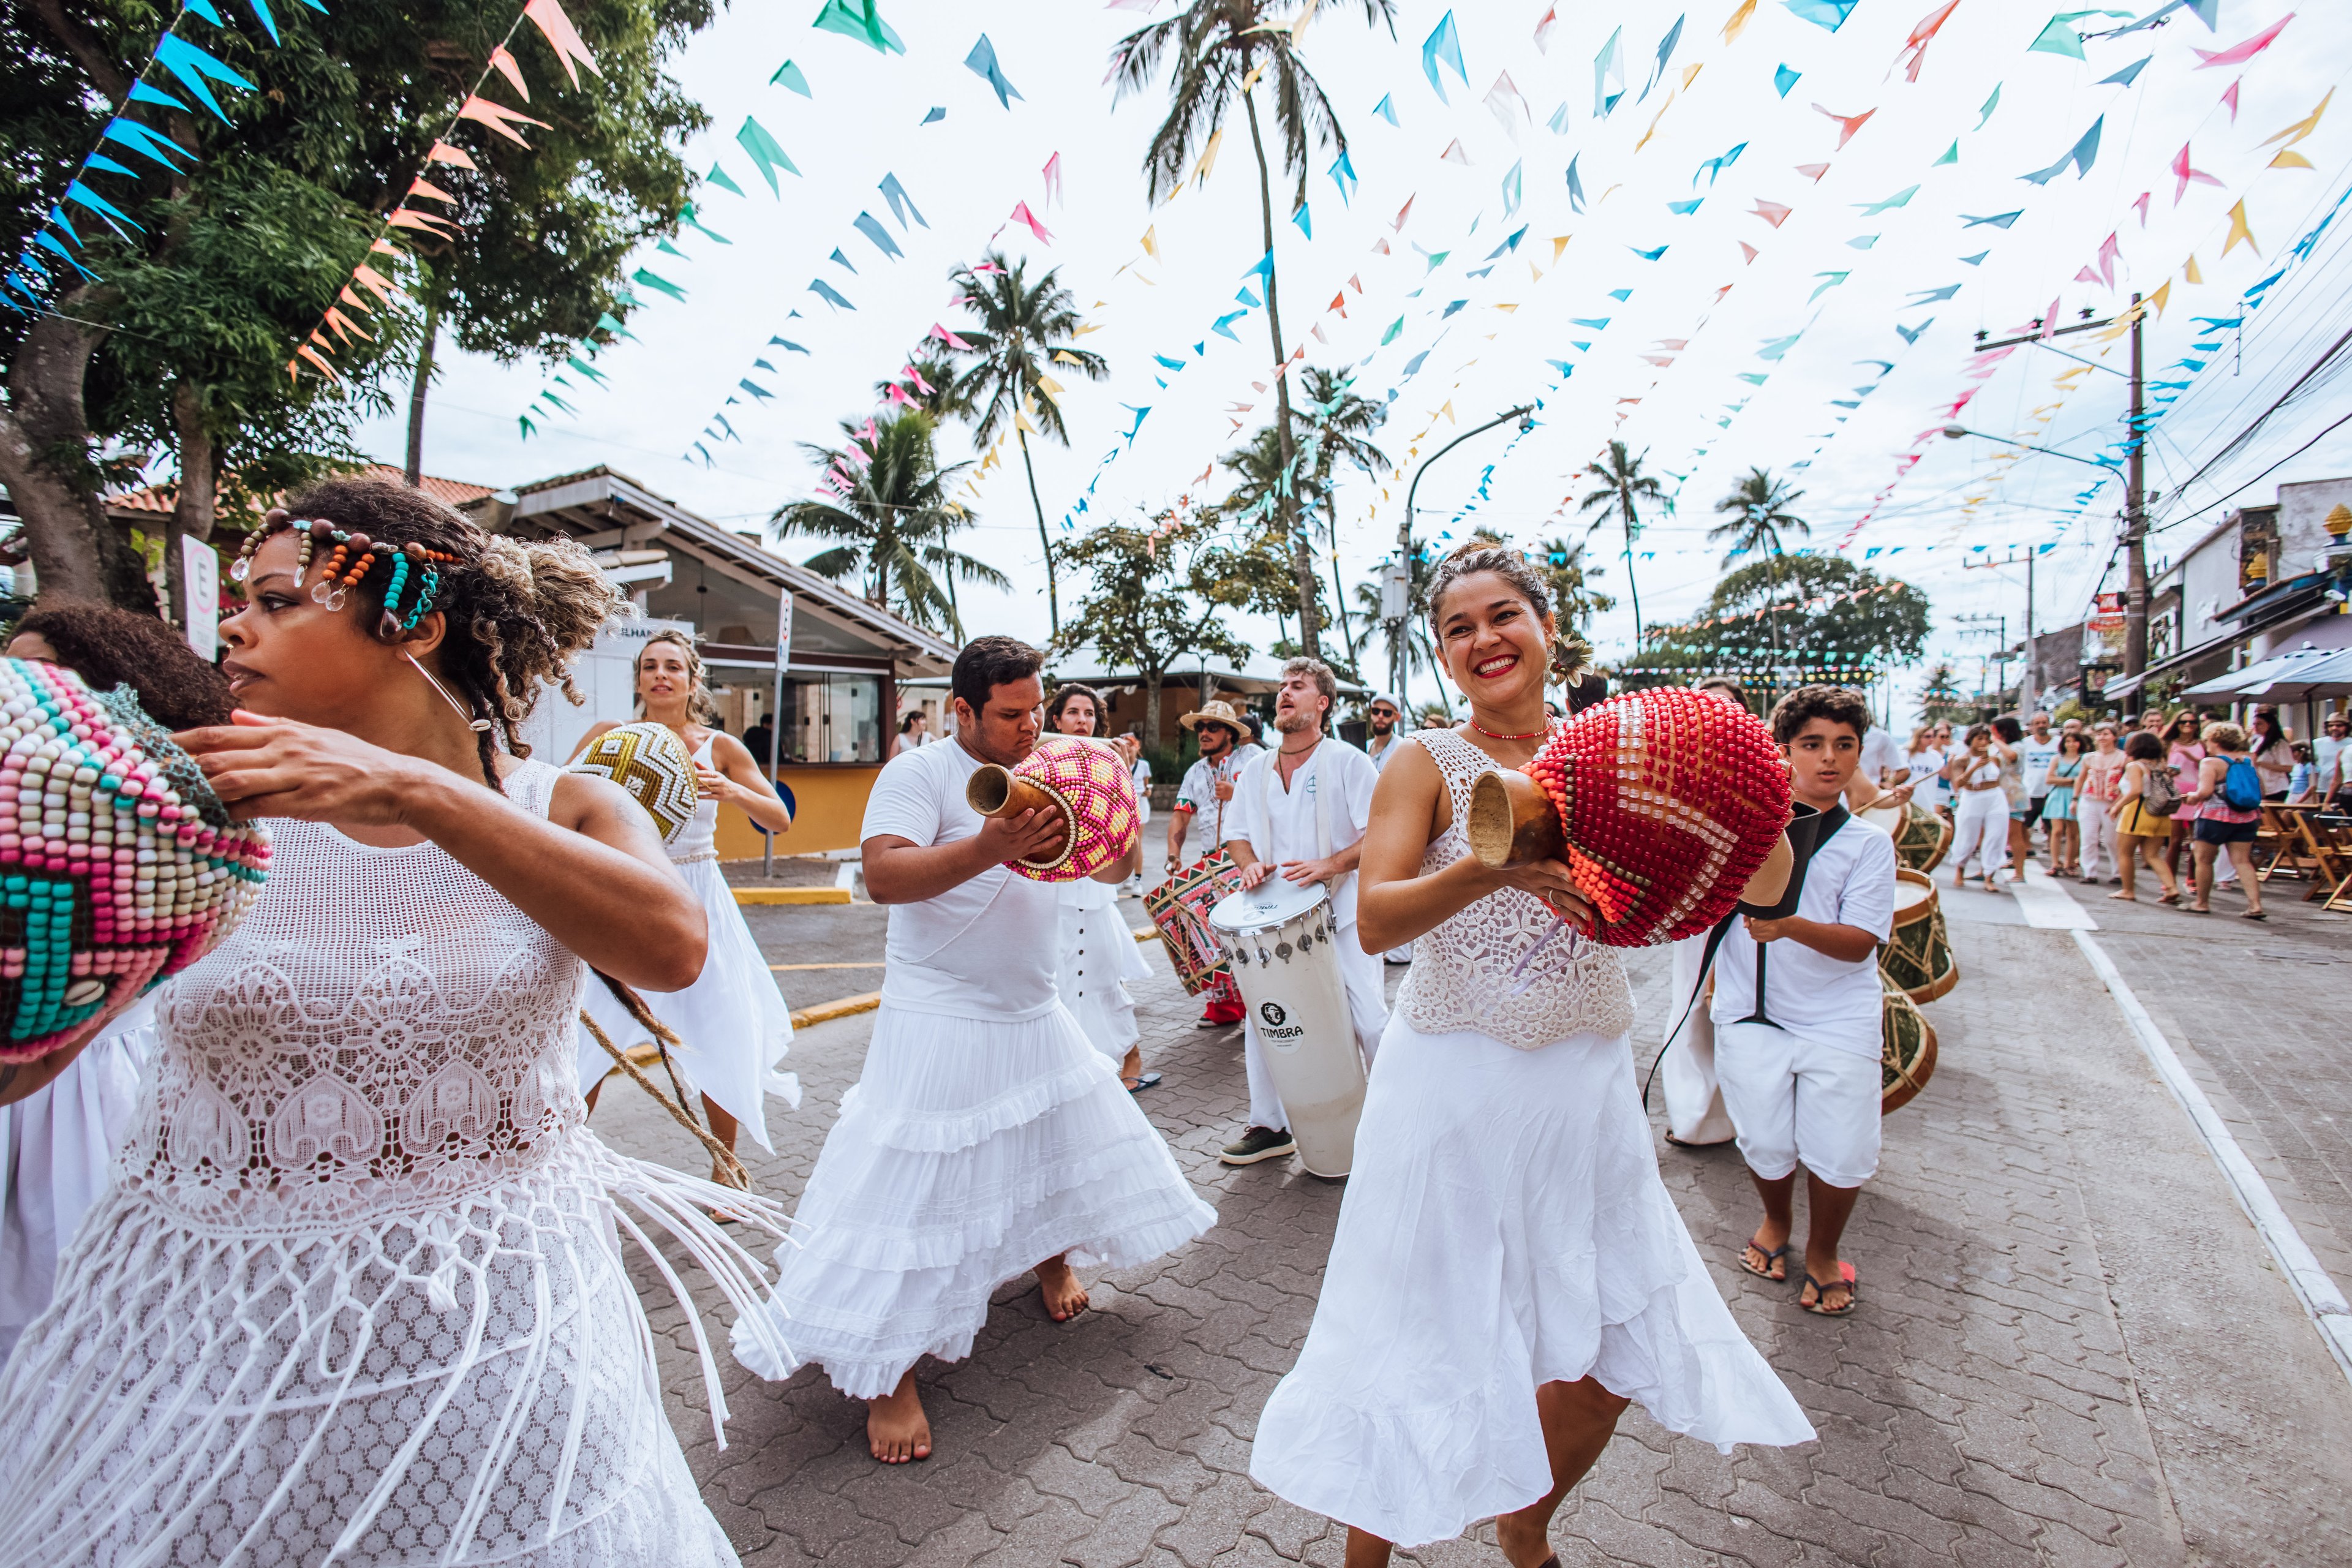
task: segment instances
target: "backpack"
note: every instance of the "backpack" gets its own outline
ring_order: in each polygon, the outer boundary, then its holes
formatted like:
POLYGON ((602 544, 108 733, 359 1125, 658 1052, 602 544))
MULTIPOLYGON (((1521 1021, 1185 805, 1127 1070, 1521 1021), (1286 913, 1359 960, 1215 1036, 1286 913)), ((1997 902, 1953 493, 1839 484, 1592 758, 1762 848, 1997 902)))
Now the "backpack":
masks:
POLYGON ((2226 774, 2219 792, 2221 800, 2231 809, 2244 811, 2258 809, 2263 803, 2263 790, 2259 775, 2252 762, 2244 758, 2232 758, 2228 760, 2226 774))
POLYGON ((2142 809, 2150 816, 2168 818, 2173 816, 2181 801, 2175 775, 2169 767, 2160 763, 2144 762, 2143 768, 2145 777, 2141 800, 2142 809))

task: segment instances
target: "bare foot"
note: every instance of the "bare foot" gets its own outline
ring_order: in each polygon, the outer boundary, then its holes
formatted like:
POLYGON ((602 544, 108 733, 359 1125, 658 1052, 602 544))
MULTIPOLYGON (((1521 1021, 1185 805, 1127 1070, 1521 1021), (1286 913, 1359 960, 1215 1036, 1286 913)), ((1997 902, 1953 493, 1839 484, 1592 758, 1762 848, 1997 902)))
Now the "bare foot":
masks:
POLYGON ((1556 1561, 1549 1542, 1547 1527, 1511 1514, 1506 1514, 1496 1519, 1497 1540, 1506 1561, 1515 1568, 1547 1568, 1556 1561))
POLYGON ((868 1433, 870 1453, 877 1460, 890 1465, 929 1458, 931 1452, 931 1433, 920 1400, 911 1367, 891 1394, 869 1401, 868 1433))
POLYGON ((2110 900, 2124 901, 2136 901, 2136 896, 2133 892, 2122 891, 2116 891, 2106 895, 2110 900))
POLYGON ((1066 1322, 1087 1308, 1089 1300, 1087 1292, 1061 1255, 1035 1266, 1034 1272, 1039 1280, 1043 1303, 1055 1322, 1066 1322))

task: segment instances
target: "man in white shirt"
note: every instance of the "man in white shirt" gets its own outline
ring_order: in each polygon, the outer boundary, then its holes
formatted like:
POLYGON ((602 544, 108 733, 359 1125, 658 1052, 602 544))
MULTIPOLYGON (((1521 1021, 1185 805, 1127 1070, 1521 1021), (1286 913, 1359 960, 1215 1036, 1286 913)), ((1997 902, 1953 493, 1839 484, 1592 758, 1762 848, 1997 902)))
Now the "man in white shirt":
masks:
MULTIPOLYGON (((1215 1213, 1194 1194, 1166 1147, 1057 994, 1060 885, 1014 874, 1006 863, 1052 852, 1065 830, 1053 813, 983 819, 967 803, 967 784, 982 763, 1014 766, 1032 752, 1040 731, 1042 653, 1011 638, 989 636, 966 646, 953 666, 954 742, 905 750, 885 766, 870 795, 861 837, 866 886, 876 902, 891 906, 881 998, 858 1085, 845 1096, 797 1211, 807 1229, 779 1250, 780 1275, 772 1307, 796 1353, 823 1364, 844 1394, 868 1401, 869 1450, 886 1464, 928 1458, 932 1441, 912 1373, 924 1354, 952 1362, 969 1354, 996 1286, 1034 1269, 1049 1316, 1066 1321, 1088 1305, 1072 1265, 1130 1268, 1169 1251, 1213 1226, 1215 1213)), ((766 1365, 739 1331, 736 1354, 763 1377, 788 1376, 793 1368, 766 1365)), ((1106 883, 1125 876, 1131 855, 1096 873, 1106 883)))
MULTIPOLYGON (((1780 920, 1741 919, 1717 952, 1713 1006, 1719 1084, 1765 1214, 1740 1261, 1748 1271, 1772 1279, 1786 1279, 1796 1165, 1808 1171, 1809 1224, 1801 1307, 1823 1316, 1846 1316, 1857 1298, 1853 1270, 1839 1257, 1839 1244, 1861 1187, 1876 1172, 1881 1135, 1882 992, 1876 950, 1891 936, 1896 856, 1886 833, 1849 816, 1807 860, 1796 911, 1780 920)), ((1790 761, 1794 798, 1824 812, 1841 808, 1870 720, 1862 697, 1841 688, 1811 685, 1789 693, 1773 712, 1773 732, 1790 761)))
MULTIPOLYGON (((1324 884, 1329 890, 1334 939, 1329 946, 1341 968, 1356 1046, 1369 1066, 1387 1018, 1381 959, 1365 952, 1356 936, 1357 868, 1379 771, 1362 752, 1325 735, 1325 723, 1336 698, 1336 678, 1321 661, 1304 658, 1286 661, 1276 700, 1276 725, 1280 747, 1251 758, 1236 782, 1225 827, 1227 853, 1243 872, 1243 888, 1255 888, 1276 873, 1297 884, 1324 884)), ((1245 1165, 1286 1155, 1296 1151, 1287 1119, 1265 1068, 1257 1018, 1246 1017, 1244 1057, 1250 1097, 1250 1126, 1220 1154, 1226 1164, 1245 1165)))
POLYGON ((2048 712, 2037 709, 2028 716, 2028 733, 2018 744, 2030 816, 2026 818, 2026 836, 2029 841, 2034 826, 2039 823, 2050 790, 2049 774, 2060 749, 2048 712))
POLYGON ((1402 706, 1385 693, 1375 695, 1366 709, 1366 720, 1370 732, 1364 750, 1379 769, 1384 769, 1387 763, 1395 752, 1401 737, 1398 732, 1402 715, 1402 706))
POLYGON ((2323 723, 2323 734, 2314 744, 2314 787, 2317 800, 2330 802, 2339 789, 2352 783, 2352 747, 2347 747, 2347 736, 2352 736, 2352 719, 2341 712, 2328 715, 2323 723))
POLYGON ((1885 727, 1874 724, 1864 739, 1859 773, 1868 783, 1883 789, 1890 788, 1906 782, 1908 768, 1902 745, 1885 727))

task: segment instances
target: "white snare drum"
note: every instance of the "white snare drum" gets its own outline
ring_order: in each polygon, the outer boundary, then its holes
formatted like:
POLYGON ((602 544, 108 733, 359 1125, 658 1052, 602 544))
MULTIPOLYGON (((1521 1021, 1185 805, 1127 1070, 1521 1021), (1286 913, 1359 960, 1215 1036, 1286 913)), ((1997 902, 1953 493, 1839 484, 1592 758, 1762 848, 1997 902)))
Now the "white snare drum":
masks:
POLYGON ((1326 887, 1289 883, 1276 875, 1254 889, 1232 893, 1216 905, 1209 919, 1263 1047, 1263 1056, 1307 1170, 1320 1177, 1344 1177, 1351 1168, 1353 1142, 1368 1080, 1355 1033, 1335 943, 1338 938, 1326 887))

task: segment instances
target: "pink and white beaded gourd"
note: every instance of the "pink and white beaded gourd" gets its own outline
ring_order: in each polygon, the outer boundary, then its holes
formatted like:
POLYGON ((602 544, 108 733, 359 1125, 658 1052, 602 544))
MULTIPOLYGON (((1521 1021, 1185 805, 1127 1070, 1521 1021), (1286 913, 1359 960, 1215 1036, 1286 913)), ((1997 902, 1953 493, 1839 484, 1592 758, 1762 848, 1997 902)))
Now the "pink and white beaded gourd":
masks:
POLYGON ((140 707, 129 687, 97 695, 70 669, 41 662, 0 658, 0 1063, 28 1060, 90 1037, 153 984, 208 953, 243 917, 265 876, 270 849, 261 827, 232 822, 193 761, 140 707))

